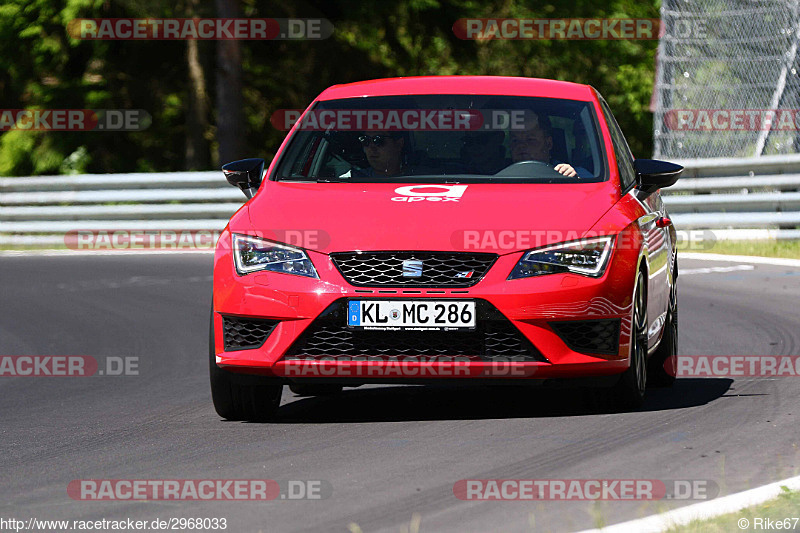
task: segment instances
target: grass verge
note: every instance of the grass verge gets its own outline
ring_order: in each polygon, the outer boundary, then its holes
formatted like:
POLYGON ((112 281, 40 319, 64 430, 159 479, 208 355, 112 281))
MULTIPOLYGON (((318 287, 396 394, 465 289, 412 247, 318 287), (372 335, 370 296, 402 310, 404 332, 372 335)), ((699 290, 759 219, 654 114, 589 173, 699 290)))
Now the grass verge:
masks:
POLYGON ((757 241, 718 241, 706 249, 699 249, 696 243, 692 246, 685 240, 679 247, 679 251, 722 254, 731 255, 742 255, 796 259, 800 258, 800 240, 765 240, 757 241))
POLYGON ((728 533, 738 531, 770 531, 781 530, 796 531, 800 530, 800 492, 787 489, 783 487, 784 493, 777 498, 755 506, 732 513, 705 520, 694 521, 683 526, 679 526, 666 530, 672 533, 728 533))

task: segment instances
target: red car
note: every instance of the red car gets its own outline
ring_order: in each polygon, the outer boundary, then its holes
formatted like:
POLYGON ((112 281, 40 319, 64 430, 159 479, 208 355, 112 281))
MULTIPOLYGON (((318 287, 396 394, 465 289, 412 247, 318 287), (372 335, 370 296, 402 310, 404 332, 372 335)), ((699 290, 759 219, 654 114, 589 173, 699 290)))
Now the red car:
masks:
POLYGON ((213 400, 218 414, 227 419, 269 419, 277 411, 284 383, 300 395, 329 394, 366 383, 428 383, 456 379, 470 382, 510 384, 567 381, 580 386, 601 387, 618 409, 640 407, 648 385, 671 385, 677 343, 676 236, 658 191, 675 183, 683 167, 662 161, 634 159, 606 102, 592 86, 529 78, 444 76, 376 80, 331 87, 318 96, 290 131, 266 172, 262 158, 237 161, 222 167, 227 179, 251 198, 232 218, 218 241, 215 257, 210 335, 210 369, 213 400))

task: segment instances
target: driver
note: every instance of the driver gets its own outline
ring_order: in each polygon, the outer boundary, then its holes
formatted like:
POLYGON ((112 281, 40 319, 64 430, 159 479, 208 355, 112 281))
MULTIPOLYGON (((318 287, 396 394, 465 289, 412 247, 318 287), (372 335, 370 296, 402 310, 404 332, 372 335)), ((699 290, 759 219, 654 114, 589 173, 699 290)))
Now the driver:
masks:
POLYGON ((510 134, 510 146, 511 158, 514 163, 524 161, 538 161, 553 165, 554 170, 567 177, 575 177, 580 173, 570 164, 553 160, 550 154, 553 144, 553 140, 549 121, 545 118, 541 120, 538 114, 531 112, 526 112, 523 124, 525 129, 511 129, 510 134))

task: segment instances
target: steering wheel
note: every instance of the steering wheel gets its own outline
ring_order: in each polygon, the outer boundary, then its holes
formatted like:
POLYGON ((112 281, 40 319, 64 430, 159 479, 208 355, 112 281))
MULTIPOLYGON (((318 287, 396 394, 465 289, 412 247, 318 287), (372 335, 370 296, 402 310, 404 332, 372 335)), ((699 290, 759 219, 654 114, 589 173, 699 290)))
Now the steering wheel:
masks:
POLYGON ((566 178, 554 169, 550 164, 541 161, 527 160, 513 163, 505 168, 494 174, 494 176, 501 177, 545 178, 566 178))

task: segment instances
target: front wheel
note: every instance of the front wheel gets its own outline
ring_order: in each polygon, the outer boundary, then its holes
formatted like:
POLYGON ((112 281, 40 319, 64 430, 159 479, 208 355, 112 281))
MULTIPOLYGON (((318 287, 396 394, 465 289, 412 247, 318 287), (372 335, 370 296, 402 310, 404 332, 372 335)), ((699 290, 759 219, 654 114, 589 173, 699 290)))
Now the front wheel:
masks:
POLYGON ((662 339, 657 349, 650 358, 648 370, 649 382, 655 387, 672 387, 674 383, 677 372, 678 332, 677 278, 675 280, 670 295, 669 309, 662 339))
POLYGON ((213 312, 212 308, 209 338, 210 359, 209 364, 211 389, 213 402, 216 412, 222 417, 229 420, 265 421, 273 419, 280 403, 283 387, 281 381, 275 378, 260 376, 231 373, 218 367, 215 358, 213 312))
POLYGON ((648 339, 647 330, 647 303, 646 294, 644 289, 646 281, 643 273, 639 271, 637 276, 632 317, 630 347, 630 366, 621 376, 616 385, 605 392, 610 403, 610 407, 615 410, 634 410, 639 408, 643 405, 647 384, 647 343, 648 339))

